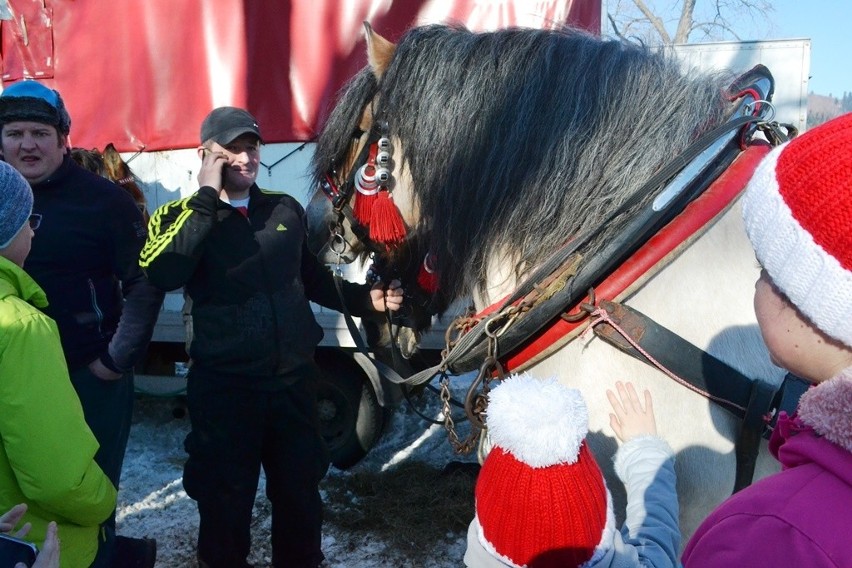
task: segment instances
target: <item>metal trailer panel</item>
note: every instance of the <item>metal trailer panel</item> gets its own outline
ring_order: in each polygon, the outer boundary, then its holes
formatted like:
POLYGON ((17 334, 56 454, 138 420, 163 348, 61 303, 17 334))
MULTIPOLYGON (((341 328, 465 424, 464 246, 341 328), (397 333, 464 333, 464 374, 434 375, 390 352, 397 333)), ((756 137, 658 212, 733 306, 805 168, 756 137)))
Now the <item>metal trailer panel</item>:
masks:
POLYGON ((779 122, 792 124, 802 132, 806 131, 807 119, 807 106, 811 43, 809 38, 784 39, 732 42, 717 42, 676 45, 672 48, 687 68, 696 68, 706 71, 712 70, 727 71, 737 75, 744 72, 761 63, 770 70, 775 80, 775 93, 773 100, 779 122))

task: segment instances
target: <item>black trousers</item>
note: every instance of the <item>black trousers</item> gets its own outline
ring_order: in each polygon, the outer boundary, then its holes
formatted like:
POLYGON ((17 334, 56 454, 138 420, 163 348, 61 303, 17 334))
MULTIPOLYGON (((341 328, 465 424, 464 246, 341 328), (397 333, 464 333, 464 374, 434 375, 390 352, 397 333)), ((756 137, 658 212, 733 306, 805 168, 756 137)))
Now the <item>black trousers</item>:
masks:
POLYGON ((277 567, 317 567, 324 559, 321 549, 322 504, 318 485, 328 468, 328 453, 319 430, 316 400, 316 377, 319 369, 312 363, 300 368, 291 375, 258 380, 252 377, 228 376, 193 367, 188 375, 187 402, 192 428, 184 444, 189 457, 184 470, 184 487, 190 497, 197 501, 200 519, 197 554, 209 567, 247 567, 251 541, 250 527, 261 465, 266 475, 266 492, 272 508, 272 539, 273 565, 277 567))
MULTIPOLYGON (((118 490, 131 424, 134 398, 134 379, 132 373, 128 373, 118 380, 105 381, 92 374, 86 366, 70 372, 71 381, 80 399, 86 421, 100 445, 94 459, 118 490)), ((97 567, 113 566, 115 539, 115 509, 112 514, 103 524, 98 554, 92 566, 97 567)))

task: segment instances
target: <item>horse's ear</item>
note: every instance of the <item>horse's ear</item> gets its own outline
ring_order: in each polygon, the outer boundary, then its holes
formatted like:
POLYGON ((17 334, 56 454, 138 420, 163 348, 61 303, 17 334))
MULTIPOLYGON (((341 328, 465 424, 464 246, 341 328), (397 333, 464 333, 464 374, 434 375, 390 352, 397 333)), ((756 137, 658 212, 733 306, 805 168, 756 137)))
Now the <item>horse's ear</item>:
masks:
POLYGON ((113 160, 119 155, 113 144, 114 143, 110 143, 103 149, 102 155, 106 158, 113 160))
POLYGON ((368 62, 376 78, 380 79, 389 66, 395 51, 396 45, 378 34, 374 31, 369 23, 365 21, 364 25, 366 33, 368 62))

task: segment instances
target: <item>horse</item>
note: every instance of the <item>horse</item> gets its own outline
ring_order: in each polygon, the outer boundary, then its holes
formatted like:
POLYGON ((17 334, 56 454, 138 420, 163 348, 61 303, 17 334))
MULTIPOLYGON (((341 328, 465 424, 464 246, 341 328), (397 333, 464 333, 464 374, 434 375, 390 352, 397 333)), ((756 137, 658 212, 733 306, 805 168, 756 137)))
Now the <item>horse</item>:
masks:
MULTIPOLYGON (((662 195, 646 184, 704 135, 726 125, 743 107, 737 77, 684 71, 671 54, 570 29, 549 30, 509 29, 475 34, 460 26, 430 25, 412 28, 394 45, 366 25, 368 64, 344 86, 320 133, 312 166, 316 189, 307 207, 309 246, 328 263, 372 255, 391 267, 409 241, 416 241, 431 279, 433 303, 441 309, 454 299, 471 298, 480 313, 540 287, 528 283, 557 251, 571 247, 571 269, 557 279, 568 289, 600 250, 627 248, 619 236, 643 212, 653 209, 662 195)), ((592 326, 588 317, 572 334, 516 367, 541 377, 555 376, 583 393, 589 407, 589 443, 602 468, 617 511, 625 509, 623 487, 614 474, 611 457, 617 446, 609 427, 609 406, 604 392, 619 380, 629 380, 653 394, 659 432, 675 449, 680 528, 685 542, 709 512, 733 492, 740 420, 704 396, 676 383, 665 373, 580 330, 592 326)), ((726 206, 685 242, 677 246, 639 280, 628 283, 611 298, 645 314, 735 370, 774 388, 781 384, 784 372, 771 364, 751 307, 752 289, 759 272, 735 202, 726 206)), ((510 355, 501 344, 502 329, 491 328, 488 335, 489 374, 510 355)), ((764 444, 756 459, 754 480, 778 470, 764 444)), ((596 302, 582 295, 573 305, 596 302)), ((762 95, 746 106, 757 108, 762 95)))
POLYGON ((142 214, 146 224, 149 219, 146 197, 136 182, 136 178, 128 165, 123 159, 112 143, 108 143, 102 152, 96 148, 88 149, 77 147, 71 148, 71 157, 84 168, 112 181, 124 189, 133 199, 142 214))

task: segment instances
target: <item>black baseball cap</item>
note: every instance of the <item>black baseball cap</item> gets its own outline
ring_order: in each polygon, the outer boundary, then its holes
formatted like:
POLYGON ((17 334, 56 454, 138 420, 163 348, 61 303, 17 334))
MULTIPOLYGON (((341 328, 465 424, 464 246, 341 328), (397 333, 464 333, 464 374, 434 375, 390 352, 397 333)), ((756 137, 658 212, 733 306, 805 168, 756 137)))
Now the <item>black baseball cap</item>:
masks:
POLYGON ((217 108, 210 112, 201 124, 200 138, 202 144, 211 140, 222 145, 227 144, 243 134, 250 133, 255 135, 263 142, 257 121, 250 113, 243 109, 235 107, 226 106, 217 108))

